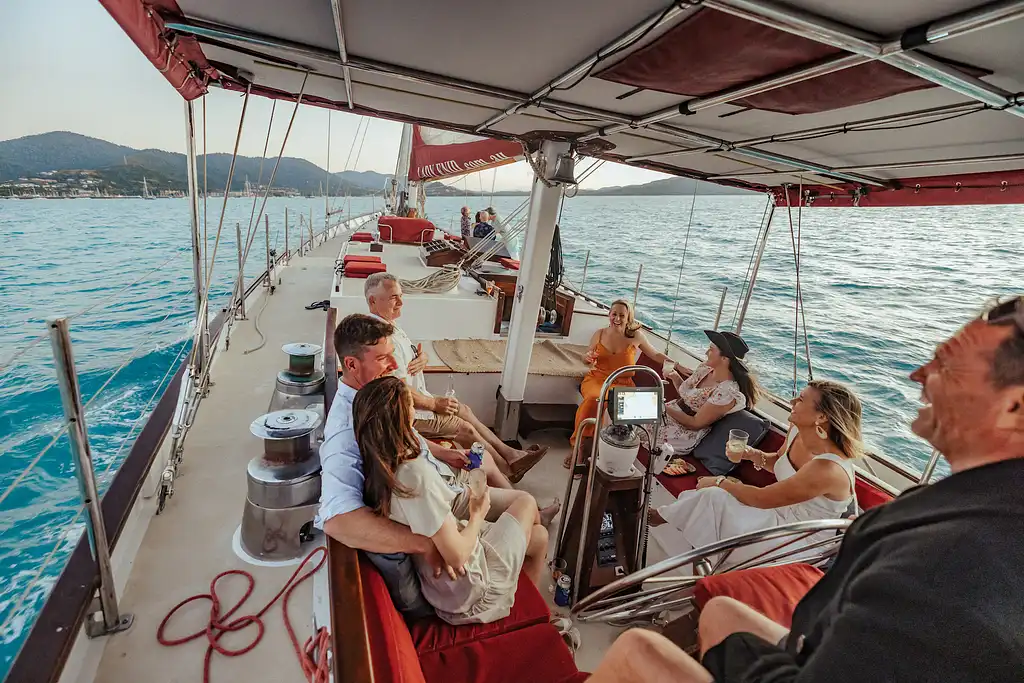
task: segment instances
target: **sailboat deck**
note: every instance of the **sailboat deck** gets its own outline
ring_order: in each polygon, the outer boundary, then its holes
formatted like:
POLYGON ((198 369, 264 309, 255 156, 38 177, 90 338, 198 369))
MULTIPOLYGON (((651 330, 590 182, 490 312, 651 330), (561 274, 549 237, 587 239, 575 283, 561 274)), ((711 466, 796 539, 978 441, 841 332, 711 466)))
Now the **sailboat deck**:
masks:
MULTIPOLYGON (((185 597, 209 592, 211 580, 221 572, 234 569, 251 573, 256 580, 254 592, 235 617, 256 612, 272 598, 294 571, 294 566, 255 566, 242 560, 232 549, 233 536, 239 524, 246 495, 246 464, 262 452, 262 443, 248 432, 251 421, 267 411, 278 371, 288 362, 280 346, 293 341, 323 342, 325 321, 323 310, 305 311, 305 303, 324 299, 340 241, 333 239, 281 270, 281 282, 274 295, 249 303, 249 320, 235 324, 229 351, 219 350, 210 376, 214 384, 185 443, 184 460, 174 494, 161 515, 152 518, 135 561, 120 605, 136 616, 132 629, 109 637, 95 680, 107 683, 153 683, 201 680, 206 638, 171 648, 158 644, 155 633, 165 614, 185 597), (253 323, 258 318, 267 342, 259 351, 244 353, 261 342, 253 323)), ((269 682, 302 681, 302 673, 285 629, 279 603, 262 619, 266 630, 259 647, 241 657, 214 656, 212 678, 223 681, 269 682)), ((312 581, 307 581, 293 593, 291 619, 301 644, 312 633, 312 581)), ((209 615, 209 602, 200 600, 180 610, 166 634, 173 639, 203 628, 209 615)), ((232 575, 217 585, 225 612, 244 594, 246 580, 232 575)), ((257 628, 250 627, 222 639, 223 644, 234 649, 251 642, 257 628)))

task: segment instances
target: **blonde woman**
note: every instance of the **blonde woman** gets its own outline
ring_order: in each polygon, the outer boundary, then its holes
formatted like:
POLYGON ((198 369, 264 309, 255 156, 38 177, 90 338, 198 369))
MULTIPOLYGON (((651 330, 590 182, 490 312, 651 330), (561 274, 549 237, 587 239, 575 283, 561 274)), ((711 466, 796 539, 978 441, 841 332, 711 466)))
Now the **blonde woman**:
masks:
MULTIPOLYGON (((655 350, 636 321, 630 304, 624 300, 617 300, 611 305, 608 316, 610 324, 594 333, 584 360, 591 368, 583 380, 580 389, 583 399, 576 413, 574 433, 569 441, 574 445, 577 438, 592 436, 593 426, 580 427, 581 421, 596 416, 601 388, 608 377, 618 369, 635 364, 640 350, 661 366, 668 360, 668 356, 655 350)), ((618 377, 612 386, 634 386, 631 372, 618 377)), ((567 469, 571 466, 571 453, 563 463, 567 469)))
MULTIPOLYGON (((723 476, 700 478, 696 490, 683 492, 675 502, 651 511, 649 521, 653 527, 668 523, 676 527, 694 548, 744 533, 770 528, 797 521, 842 518, 854 500, 855 475, 852 462, 862 454, 861 427, 861 401, 843 384, 827 381, 811 381, 793 401, 789 421, 798 431, 790 446, 772 454, 748 447, 742 458, 753 462, 757 468, 773 470, 778 482, 765 487, 749 486, 723 476)), ((808 544, 818 539, 810 537, 802 543, 808 544)))

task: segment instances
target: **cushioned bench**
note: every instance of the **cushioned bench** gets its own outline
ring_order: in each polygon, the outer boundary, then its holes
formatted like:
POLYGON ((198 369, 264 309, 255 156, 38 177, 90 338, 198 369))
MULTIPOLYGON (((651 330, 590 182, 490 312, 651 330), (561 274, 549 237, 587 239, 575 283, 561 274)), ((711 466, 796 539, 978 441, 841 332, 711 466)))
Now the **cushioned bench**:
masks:
POLYGON ((387 268, 385 264, 377 262, 355 261, 350 261, 343 264, 343 273, 345 277, 356 278, 366 278, 373 273, 386 272, 387 268))
POLYGON ((382 263, 381 257, 373 255, 346 254, 343 258, 343 263, 347 265, 352 262, 378 263, 382 263))
POLYGON ((373 235, 368 232, 355 232, 350 236, 349 241, 358 242, 373 242, 373 235))
POLYGON ((694 587, 694 601, 698 610, 702 610, 704 606, 712 597, 727 596, 746 604, 777 623, 789 628, 792 622, 792 614, 797 604, 823 575, 822 571, 807 564, 796 563, 767 567, 754 568, 705 577, 697 581, 694 587))
POLYGON ((417 218, 408 218, 392 216, 380 216, 378 220, 378 229, 381 241, 408 244, 421 244, 431 240, 436 229, 435 225, 427 219, 417 218))
POLYGON ((550 612, 543 597, 525 575, 520 576, 514 608, 508 617, 494 623, 453 626, 435 617, 421 619, 408 624, 394 606, 383 579, 368 559, 360 555, 359 570, 363 607, 365 611, 374 679, 378 683, 574 683, 585 680, 589 674, 579 672, 566 645, 550 621, 550 612))

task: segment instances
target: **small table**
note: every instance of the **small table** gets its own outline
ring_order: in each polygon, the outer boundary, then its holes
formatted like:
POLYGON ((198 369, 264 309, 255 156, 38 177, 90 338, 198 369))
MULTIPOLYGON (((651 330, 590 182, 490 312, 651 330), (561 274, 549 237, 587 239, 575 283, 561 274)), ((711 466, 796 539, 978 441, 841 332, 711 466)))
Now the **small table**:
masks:
POLYGON ((623 477, 612 476, 598 467, 594 477, 594 487, 588 519, 584 519, 586 473, 573 502, 561 548, 557 549, 557 557, 565 560, 568 573, 575 581, 577 562, 582 564, 576 596, 578 600, 615 580, 638 570, 635 562, 637 537, 640 521, 644 475, 638 466, 632 473, 623 477), (612 530, 602 534, 602 523, 607 517, 611 520, 612 530), (607 549, 602 552, 602 546, 614 547, 614 561, 609 561, 607 549))

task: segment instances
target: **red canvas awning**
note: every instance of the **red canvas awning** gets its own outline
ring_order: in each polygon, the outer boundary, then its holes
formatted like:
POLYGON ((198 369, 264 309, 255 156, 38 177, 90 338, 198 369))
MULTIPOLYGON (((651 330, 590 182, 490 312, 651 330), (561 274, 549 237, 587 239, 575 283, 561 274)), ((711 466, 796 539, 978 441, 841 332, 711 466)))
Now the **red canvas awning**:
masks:
POLYGON ((409 179, 414 181, 442 179, 479 171, 511 163, 522 157, 523 149, 521 143, 494 139, 414 125, 409 179))

